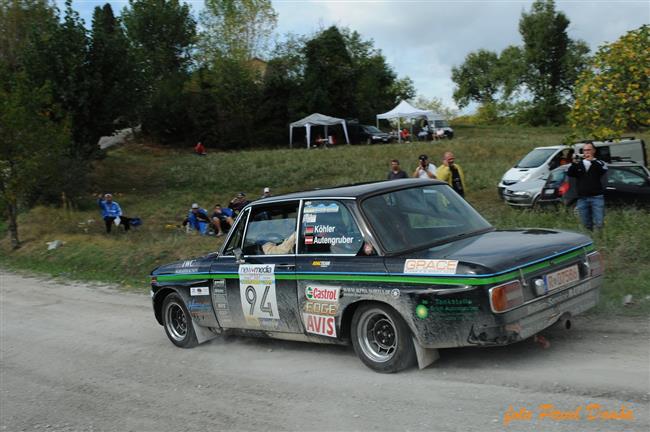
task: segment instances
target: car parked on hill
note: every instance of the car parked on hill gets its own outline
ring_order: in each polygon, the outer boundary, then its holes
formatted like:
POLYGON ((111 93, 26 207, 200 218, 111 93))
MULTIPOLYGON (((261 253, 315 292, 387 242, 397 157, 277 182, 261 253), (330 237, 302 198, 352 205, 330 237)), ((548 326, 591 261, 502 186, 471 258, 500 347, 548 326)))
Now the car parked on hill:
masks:
MULTIPOLYGON (((632 162, 614 162, 607 165, 608 173, 604 179, 605 185, 605 204, 610 205, 640 204, 645 205, 650 204, 650 171, 640 163, 632 162)), ((575 180, 567 175, 569 165, 564 165, 552 171, 542 188, 539 198, 539 204, 560 203, 567 205, 573 205, 577 199, 575 180)))
POLYGON ((533 207, 536 205, 547 179, 543 178, 541 179, 533 179, 523 182, 519 182, 507 187, 503 194, 504 201, 509 205, 515 207, 533 207))
MULTIPOLYGON (((497 186, 499 196, 503 199, 506 188, 510 188, 518 183, 538 179, 547 179, 550 171, 570 161, 574 153, 580 153, 586 141, 567 146, 561 145, 535 148, 526 155, 514 166, 505 173, 497 186)), ((635 161, 647 166, 647 158, 644 140, 631 137, 626 137, 616 141, 588 141, 596 147, 598 158, 608 163, 623 161, 635 161)))
POLYGON ((496 230, 445 182, 425 179, 406 179, 287 194, 254 201, 242 210, 219 252, 160 266, 151 272, 151 295, 155 317, 172 343, 185 349, 224 333, 332 344, 351 344, 363 363, 377 372, 396 372, 417 363, 422 368, 438 359, 438 348, 505 345, 523 340, 558 322, 563 323, 597 304, 604 266, 590 238, 582 234, 546 229, 496 230))
POLYGON ((360 131, 359 135, 360 141, 368 144, 383 143, 389 143, 394 141, 393 137, 388 133, 384 132, 380 130, 376 127, 371 125, 360 125, 360 131))

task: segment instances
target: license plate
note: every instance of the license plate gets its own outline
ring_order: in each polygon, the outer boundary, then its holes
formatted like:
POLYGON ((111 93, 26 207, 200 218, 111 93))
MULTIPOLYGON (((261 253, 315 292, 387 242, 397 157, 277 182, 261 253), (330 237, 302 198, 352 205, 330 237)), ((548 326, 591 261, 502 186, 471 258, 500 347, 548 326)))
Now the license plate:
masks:
POLYGON ((551 291, 567 285, 577 281, 581 278, 580 277, 577 263, 573 266, 565 268, 561 270, 545 275, 544 279, 547 287, 547 291, 551 291))
POLYGON ((554 193, 555 191, 555 189, 549 188, 550 189, 545 189, 544 192, 545 194, 550 195, 554 193))

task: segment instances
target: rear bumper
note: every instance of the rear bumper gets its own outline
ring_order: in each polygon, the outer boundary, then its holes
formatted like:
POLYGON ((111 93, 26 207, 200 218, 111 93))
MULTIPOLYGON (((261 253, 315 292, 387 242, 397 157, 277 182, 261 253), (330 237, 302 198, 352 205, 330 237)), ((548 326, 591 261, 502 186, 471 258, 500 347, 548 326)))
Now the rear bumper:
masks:
POLYGON ((575 316, 589 310, 597 304, 599 299, 599 293, 603 278, 599 276, 588 280, 553 294, 525 304, 514 310, 498 315, 493 326, 473 326, 467 339, 468 345, 505 345, 526 339, 551 326, 561 319, 575 316))

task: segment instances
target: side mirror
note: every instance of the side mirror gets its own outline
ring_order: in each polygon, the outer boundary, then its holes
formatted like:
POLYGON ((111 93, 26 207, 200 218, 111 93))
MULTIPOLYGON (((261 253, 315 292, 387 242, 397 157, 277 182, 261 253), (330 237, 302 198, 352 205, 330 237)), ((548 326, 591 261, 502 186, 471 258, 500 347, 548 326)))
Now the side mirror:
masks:
POLYGON ((236 259, 236 263, 239 264, 241 264, 245 262, 243 259, 242 249, 239 247, 237 247, 233 249, 233 253, 236 259))

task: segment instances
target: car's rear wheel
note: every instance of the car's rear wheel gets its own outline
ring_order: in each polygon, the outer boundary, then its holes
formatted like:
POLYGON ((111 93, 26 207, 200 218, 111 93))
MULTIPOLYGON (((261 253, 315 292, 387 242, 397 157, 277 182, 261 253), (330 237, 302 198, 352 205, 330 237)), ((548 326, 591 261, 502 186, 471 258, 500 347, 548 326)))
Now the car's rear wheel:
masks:
POLYGON ((355 351, 364 364, 375 371, 383 373, 394 373, 412 366, 415 362, 415 353, 411 333, 405 322, 394 310, 387 306, 375 303, 369 303, 361 306, 356 310, 352 320, 351 330, 352 342, 355 351))
POLYGON ((167 335, 171 342, 175 345, 182 348, 191 348, 198 344, 197 338, 192 325, 191 317, 181 297, 175 293, 171 293, 165 299, 163 303, 163 311, 162 315, 164 328, 167 335))

